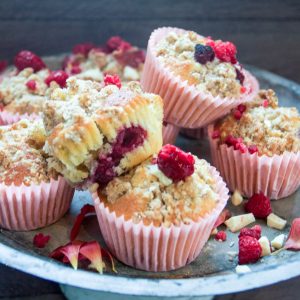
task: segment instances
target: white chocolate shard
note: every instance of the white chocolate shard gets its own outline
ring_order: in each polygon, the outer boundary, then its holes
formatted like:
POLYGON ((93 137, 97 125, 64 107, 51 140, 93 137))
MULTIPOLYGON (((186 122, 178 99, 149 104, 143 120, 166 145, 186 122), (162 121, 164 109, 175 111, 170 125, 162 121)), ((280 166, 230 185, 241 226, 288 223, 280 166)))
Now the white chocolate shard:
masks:
POLYGON ((225 222, 226 226, 228 227, 230 231, 235 232, 236 232, 248 225, 254 222, 255 222, 255 218, 253 214, 251 213, 247 214, 245 214, 232 217, 226 221, 225 222))
POLYGON ((267 218, 267 225, 272 228, 279 229, 277 230, 282 230, 286 225, 287 221, 281 218, 273 213, 271 213, 267 218))
POLYGON ((243 198, 239 191, 237 190, 235 190, 231 198, 231 201, 234 206, 238 206, 239 205, 243 202, 243 198))
POLYGON ((281 234, 277 236, 271 241, 271 246, 275 248, 276 249, 280 249, 282 248, 284 244, 285 236, 284 234, 281 234))
POLYGON ((269 241, 267 237, 266 236, 262 236, 258 241, 262 249, 262 253, 261 256, 266 256, 271 254, 270 242, 269 241))
POLYGON ((241 274, 247 273, 251 272, 251 270, 249 266, 245 265, 237 265, 235 269, 236 273, 241 274))

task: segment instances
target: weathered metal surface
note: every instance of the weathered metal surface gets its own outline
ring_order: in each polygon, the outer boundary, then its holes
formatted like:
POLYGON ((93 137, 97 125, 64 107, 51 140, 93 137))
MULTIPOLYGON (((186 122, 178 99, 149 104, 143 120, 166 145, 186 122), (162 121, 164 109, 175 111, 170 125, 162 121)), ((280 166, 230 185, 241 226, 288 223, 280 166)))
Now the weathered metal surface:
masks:
MULTIPOLYGON (((69 213, 57 223, 41 230, 29 232, 12 232, 1 229, 0 236, 0 262, 29 273, 61 283, 78 287, 108 292, 136 295, 169 296, 213 295, 239 291, 270 284, 296 276, 300 274, 300 252, 283 251, 278 254, 263 258, 260 262, 251 266, 252 272, 241 275, 236 274, 234 270, 237 263, 237 259, 230 260, 229 252, 237 252, 238 234, 228 233, 228 240, 223 243, 210 239, 200 255, 194 262, 187 266, 175 271, 164 273, 153 273, 136 270, 117 262, 116 267, 119 274, 114 274, 109 271, 103 275, 88 271, 81 270, 75 271, 69 267, 52 260, 48 258, 49 252, 58 246, 67 242, 70 229, 76 215, 83 204, 92 200, 88 192, 77 192, 75 196, 69 213), (33 236, 38 232, 42 232, 46 234, 50 234, 52 238, 45 249, 35 249, 32 243, 33 236)), ((281 104, 285 106, 296 106, 300 110, 300 86, 297 84, 272 74, 254 68, 250 68, 259 79, 262 87, 273 87, 278 94, 281 104)), ((289 224, 292 219, 300 215, 300 190, 290 197, 277 201, 272 202, 274 212, 288 220, 289 224)), ((206 140, 197 141, 179 137, 177 143, 181 147, 209 160, 208 144, 206 140)), ((91 240, 95 239, 101 241, 101 237, 96 217, 88 217, 83 224, 79 239, 86 240, 91 240)), ((268 228, 265 221, 259 221, 263 229, 263 234, 271 239, 282 232, 268 228)), ((230 208, 237 213, 242 213, 242 208, 230 208)), ((288 225, 283 233, 288 233, 290 227, 288 225)))

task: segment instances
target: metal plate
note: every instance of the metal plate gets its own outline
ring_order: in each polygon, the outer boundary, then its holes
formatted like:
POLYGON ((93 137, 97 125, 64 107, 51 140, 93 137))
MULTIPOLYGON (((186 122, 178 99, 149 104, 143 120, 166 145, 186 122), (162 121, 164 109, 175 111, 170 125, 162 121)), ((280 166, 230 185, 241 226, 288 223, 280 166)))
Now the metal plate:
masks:
MULTIPOLYGON (((234 273, 238 258, 230 259, 230 252, 237 252, 238 234, 228 233, 228 240, 223 243, 210 239, 197 259, 189 265, 176 271, 161 273, 153 273, 136 270, 118 262, 116 266, 119 274, 114 274, 109 271, 102 275, 89 271, 79 270, 75 271, 69 267, 48 258, 49 251, 67 242, 70 229, 76 215, 83 204, 92 201, 88 192, 76 192, 70 211, 65 217, 55 224, 37 231, 27 232, 12 232, 1 229, 0 236, 0 262, 28 273, 64 284, 90 289, 116 293, 136 295, 169 296, 188 296, 213 295, 241 291, 274 283, 300 275, 300 252, 283 251, 278 254, 263 258, 260 262, 251 266, 252 272, 242 275, 234 273), (38 232, 50 234, 52 238, 45 249, 35 249, 32 242, 33 237, 38 232)), ((260 81, 262 87, 270 87, 276 89, 282 106, 295 106, 300 110, 300 85, 270 73, 251 67, 247 67, 255 74, 260 81)), ((290 197, 277 201, 272 202, 274 212, 288 220, 289 224, 293 218, 300 216, 300 190, 290 197)), ((209 150, 207 140, 197 141, 179 137, 176 144, 181 147, 209 160, 209 150)), ((79 238, 83 240, 97 240, 102 241, 96 217, 88 217, 84 222, 79 238)), ((264 235, 271 239, 282 232, 268 228, 264 221, 258 221, 262 226, 264 235)), ((243 213, 242 208, 229 207, 237 214, 243 213)), ((289 225, 283 233, 288 233, 289 225)))

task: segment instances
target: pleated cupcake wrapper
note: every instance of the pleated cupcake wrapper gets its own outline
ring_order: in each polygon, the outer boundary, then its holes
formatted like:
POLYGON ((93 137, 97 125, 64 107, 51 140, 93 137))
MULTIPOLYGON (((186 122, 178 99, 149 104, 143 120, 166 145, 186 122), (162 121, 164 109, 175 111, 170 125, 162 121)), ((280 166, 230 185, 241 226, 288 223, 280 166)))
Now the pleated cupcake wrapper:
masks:
POLYGON ((245 196, 250 197, 255 193, 261 192, 272 199, 278 199, 286 197, 294 193, 300 187, 300 151, 295 153, 289 152, 285 152, 281 155, 275 155, 271 157, 264 155, 260 156, 256 153, 252 154, 248 153, 242 153, 237 150, 224 144, 218 145, 218 139, 212 139, 212 133, 215 126, 211 125, 208 128, 208 134, 213 164, 219 170, 221 175, 228 185, 231 191, 238 190, 245 196))
POLYGON ((162 133, 163 137, 163 145, 170 144, 175 144, 176 139, 180 130, 180 128, 174 125, 167 123, 169 124, 163 125, 162 133))
POLYGON ((190 138, 199 140, 204 139, 207 135, 207 127, 201 127, 203 128, 190 129, 186 128, 182 128, 180 129, 180 133, 185 136, 190 138))
POLYGON ((23 185, 20 186, 0 184, 0 227, 11 230, 24 231, 32 230, 52 224, 61 218, 68 211, 75 190, 66 182, 64 178, 60 176, 57 180, 50 179, 50 182, 43 182, 39 185, 33 184, 29 186, 23 185))
POLYGON ((19 113, 14 114, 10 112, 4 110, 0 112, 0 125, 7 125, 15 123, 22 119, 35 120, 41 117, 37 114, 17 114, 19 113))
POLYGON ((196 258, 209 238, 210 234, 217 219, 227 202, 228 198, 228 190, 224 182, 214 167, 211 167, 211 171, 216 181, 216 185, 219 196, 219 202, 213 211, 202 218, 197 222, 193 222, 188 225, 182 224, 179 226, 172 226, 168 228, 164 226, 157 227, 151 224, 146 226, 143 222, 136 224, 129 220, 124 220, 124 216, 117 217, 115 212, 110 212, 108 208, 100 200, 96 192, 93 195, 96 211, 102 235, 110 251, 121 261, 126 264, 135 268, 153 272, 173 270, 182 267, 191 262, 196 258))
POLYGON ((193 85, 189 85, 187 81, 183 81, 179 76, 177 76, 170 70, 156 57, 155 50, 157 43, 173 31, 178 33, 182 33, 187 31, 176 28, 164 27, 156 30, 151 34, 148 45, 145 64, 141 79, 141 85, 145 91, 158 94, 164 99, 164 118, 167 122, 179 126, 177 127, 196 128, 203 127, 223 116, 227 114, 230 110, 238 105, 252 100, 258 92, 259 88, 257 80, 248 72, 244 70, 245 79, 244 86, 248 91, 237 98, 228 98, 214 97, 210 94, 201 92, 193 85))

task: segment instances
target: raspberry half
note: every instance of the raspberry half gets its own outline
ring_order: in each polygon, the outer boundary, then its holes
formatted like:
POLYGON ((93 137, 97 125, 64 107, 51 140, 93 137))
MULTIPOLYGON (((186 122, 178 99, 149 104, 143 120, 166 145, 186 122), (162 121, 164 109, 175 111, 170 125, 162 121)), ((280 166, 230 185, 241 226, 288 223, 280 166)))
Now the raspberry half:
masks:
POLYGON ((216 56, 220 61, 225 62, 229 62, 233 64, 237 63, 236 55, 237 51, 235 46, 233 43, 229 42, 224 42, 220 40, 218 41, 209 40, 207 43, 214 51, 216 56))
POLYGON ((261 227, 260 225, 256 225, 251 228, 245 228, 241 229, 239 236, 239 238, 246 236, 250 236, 256 238, 258 240, 261 236, 261 227))
POLYGON ((74 54, 81 54, 85 57, 87 57, 89 53, 95 46, 93 43, 81 43, 83 44, 78 44, 73 47, 72 52, 74 54))
POLYGON ((106 43, 107 48, 112 52, 116 50, 120 50, 125 51, 129 50, 132 46, 132 45, 124 40, 119 36, 112 36, 106 43))
POLYGON ((167 144, 161 150, 158 155, 157 162, 159 168, 167 177, 171 178, 174 182, 178 182, 185 179, 186 177, 191 176, 194 172, 194 168, 195 160, 193 156, 189 153, 183 151, 177 147, 173 145, 167 144))
POLYGON ((65 71, 61 70, 56 70, 58 71, 52 71, 50 75, 45 79, 45 83, 49 86, 52 81, 54 81, 62 88, 64 88, 66 85, 66 80, 67 80, 69 76, 68 75, 65 71))
POLYGON ((250 213, 254 213, 252 214, 257 218, 263 218, 261 219, 267 218, 270 213, 272 213, 271 202, 270 204, 270 199, 263 194, 264 193, 258 193, 260 194, 255 194, 246 202, 245 206, 245 210, 250 213))
POLYGON ((110 85, 115 85, 119 88, 121 88, 121 81, 118 75, 112 75, 107 74, 104 78, 104 82, 105 86, 110 85))
POLYGON ((262 249, 257 239, 251 236, 242 236, 239 240, 239 249, 238 260, 239 264, 244 264, 253 263, 257 262, 260 258, 262 253, 262 249))
POLYGON ((227 237, 226 232, 224 231, 218 231, 218 232, 215 236, 215 240, 220 241, 226 241, 227 237))
POLYGON ((36 90, 37 84, 36 86, 36 81, 34 80, 28 80, 30 81, 26 82, 26 85, 28 89, 33 91, 36 90))
POLYGON ((36 72, 46 67, 46 66, 42 59, 31 51, 23 50, 16 55, 14 60, 14 64, 19 71, 20 71, 26 68, 31 68, 36 72))

